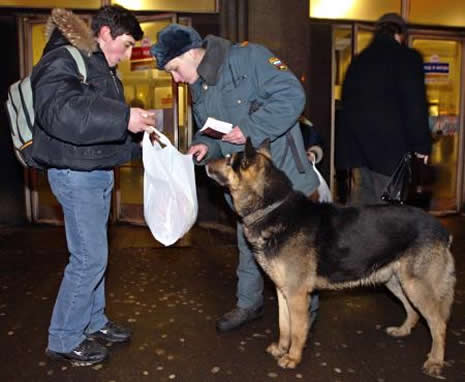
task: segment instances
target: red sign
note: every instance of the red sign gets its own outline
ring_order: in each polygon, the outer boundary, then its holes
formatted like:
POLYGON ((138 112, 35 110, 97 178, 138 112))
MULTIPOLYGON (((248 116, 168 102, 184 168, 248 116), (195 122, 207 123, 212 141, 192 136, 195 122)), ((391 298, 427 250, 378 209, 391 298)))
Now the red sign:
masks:
POLYGON ((150 46, 145 46, 141 47, 134 47, 132 48, 131 61, 135 60, 150 59, 152 58, 152 55, 150 53, 150 46))

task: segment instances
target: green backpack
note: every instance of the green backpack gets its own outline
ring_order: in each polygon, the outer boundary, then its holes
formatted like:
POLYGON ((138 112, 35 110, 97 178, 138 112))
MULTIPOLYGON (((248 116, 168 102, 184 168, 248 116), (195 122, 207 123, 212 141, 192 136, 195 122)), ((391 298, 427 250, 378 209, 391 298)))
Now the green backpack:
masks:
MULTIPOLYGON (((15 154, 20 163, 25 167, 38 167, 32 157, 32 150, 33 138, 35 115, 33 105, 33 95, 30 78, 30 74, 24 78, 14 83, 9 87, 8 96, 6 103, 7 113, 9 117, 10 125, 10 131, 15 154)), ((79 72, 82 77, 82 82, 86 83, 87 73, 86 66, 81 52, 75 46, 67 45, 65 47, 73 57, 78 67, 79 72)))

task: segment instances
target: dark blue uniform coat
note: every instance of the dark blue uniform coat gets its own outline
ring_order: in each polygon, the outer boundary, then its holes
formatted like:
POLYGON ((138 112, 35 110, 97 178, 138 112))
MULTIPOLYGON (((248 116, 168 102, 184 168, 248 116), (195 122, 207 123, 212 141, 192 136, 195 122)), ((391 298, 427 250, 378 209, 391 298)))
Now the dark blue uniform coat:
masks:
MULTIPOLYGON (((198 69, 200 78, 191 86, 194 116, 198 127, 202 127, 209 116, 238 126, 244 135, 250 137, 254 146, 258 146, 265 138, 270 138, 273 162, 289 176, 295 189, 310 195, 317 187, 319 182, 306 156, 298 120, 305 106, 305 93, 298 79, 265 47, 255 44, 234 44, 218 37, 208 36, 206 40, 207 46, 205 55, 198 69), (288 141, 293 141, 296 149, 293 153, 288 141)), ((244 145, 236 145, 198 134, 194 137, 193 144, 202 143, 206 144, 209 150, 203 163, 211 159, 244 150, 244 145)))

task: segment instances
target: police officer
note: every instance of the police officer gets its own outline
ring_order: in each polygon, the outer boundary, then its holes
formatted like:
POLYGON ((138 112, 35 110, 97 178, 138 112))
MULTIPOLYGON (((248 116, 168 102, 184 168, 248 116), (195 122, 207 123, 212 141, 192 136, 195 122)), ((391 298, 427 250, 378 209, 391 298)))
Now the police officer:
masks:
MULTIPOLYGON (((306 155, 298 121, 305 104, 305 93, 299 81, 282 61, 263 46, 249 43, 236 44, 222 38, 210 35, 203 40, 195 29, 172 23, 160 31, 157 43, 150 49, 156 59, 158 68, 170 73, 174 81, 188 83, 191 89, 194 117, 198 127, 202 127, 209 116, 234 125, 231 132, 218 139, 197 133, 189 150, 199 164, 204 164, 210 160, 243 150, 246 137, 250 137, 255 147, 268 137, 271 141, 271 150, 274 163, 287 174, 296 189, 310 195, 317 189, 319 182, 306 155)), ((216 324, 217 330, 224 332, 237 328, 263 315, 263 278, 243 234, 242 226, 238 221, 237 232, 239 255, 237 297, 237 306, 218 320, 216 324)), ((313 321, 318 307, 317 295, 312 301, 313 321)))

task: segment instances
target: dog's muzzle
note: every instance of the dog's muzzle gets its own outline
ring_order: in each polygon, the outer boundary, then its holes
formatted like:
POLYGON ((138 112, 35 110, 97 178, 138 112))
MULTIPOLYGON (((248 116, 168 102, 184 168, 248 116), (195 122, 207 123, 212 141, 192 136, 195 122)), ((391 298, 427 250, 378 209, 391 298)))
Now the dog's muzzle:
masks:
POLYGON ((217 160, 213 160, 206 164, 206 170, 207 176, 216 181, 216 182, 222 186, 226 186, 227 182, 227 178, 226 178, 220 168, 224 168, 225 159, 219 159, 217 160))

